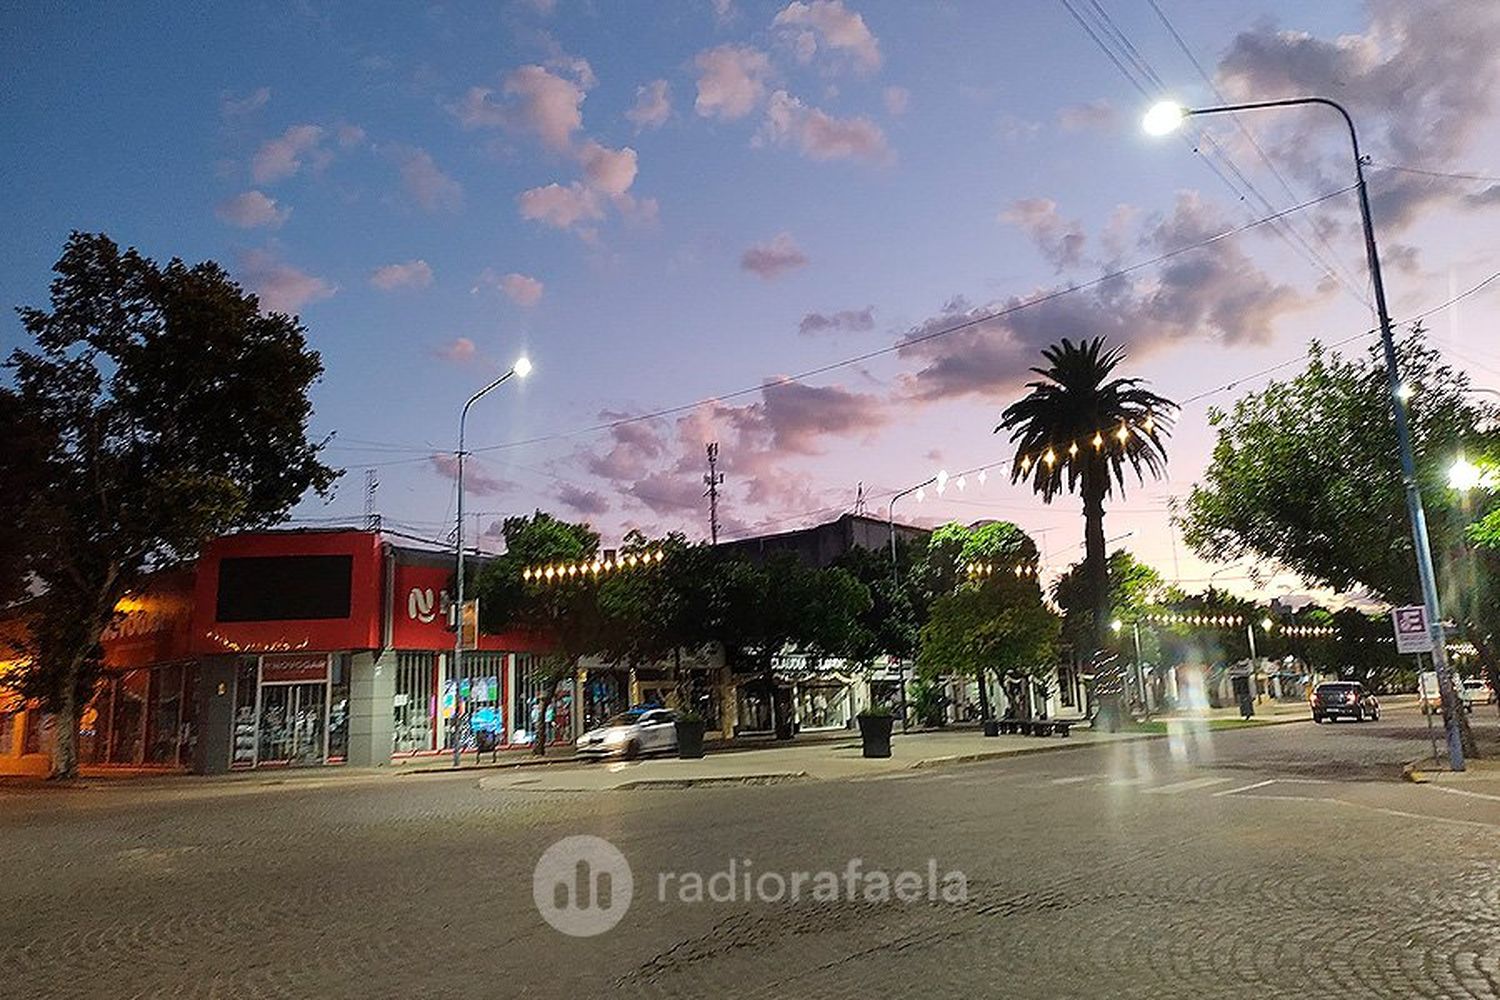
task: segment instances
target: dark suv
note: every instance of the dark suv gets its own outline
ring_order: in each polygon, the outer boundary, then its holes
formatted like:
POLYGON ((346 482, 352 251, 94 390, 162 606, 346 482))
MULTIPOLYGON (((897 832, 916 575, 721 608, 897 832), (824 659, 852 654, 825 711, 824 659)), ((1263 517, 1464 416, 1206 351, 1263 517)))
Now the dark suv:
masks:
POLYGON ((1323 683, 1316 686, 1310 700, 1313 720, 1318 723, 1343 717, 1352 718, 1357 722, 1367 719, 1378 720, 1380 708, 1379 703, 1374 694, 1366 691, 1360 683, 1349 681, 1323 683))

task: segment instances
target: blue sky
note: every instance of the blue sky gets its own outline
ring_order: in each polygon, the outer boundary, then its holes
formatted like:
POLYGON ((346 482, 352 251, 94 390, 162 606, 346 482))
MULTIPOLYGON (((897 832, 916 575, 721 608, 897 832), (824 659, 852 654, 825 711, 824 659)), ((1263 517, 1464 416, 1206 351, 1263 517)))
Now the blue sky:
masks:
MULTIPOLYGON (((1150 140, 1136 127, 1141 108, 1165 90, 1189 103, 1321 91, 1351 104, 1374 162, 1372 180, 1395 315, 1415 315, 1499 270, 1500 130, 1495 107, 1500 11, 1487 4, 1156 2, 1185 51, 1149 0, 989 3, 557 3, 289 4, 80 6, 10 5, 0 14, 0 59, 10 72, 0 103, 8 141, 0 156, 0 301, 42 304, 50 265, 70 229, 100 230, 153 256, 220 260, 269 307, 297 311, 328 368, 316 395, 316 430, 337 433, 328 459, 349 469, 332 504, 304 503, 301 518, 358 514, 365 467, 379 468, 378 509, 414 533, 439 536, 452 511, 451 452, 460 401, 525 350, 537 371, 475 407, 469 438, 476 447, 547 439, 478 455, 468 502, 485 530, 497 515, 541 507, 593 521, 610 540, 629 526, 706 533, 701 445, 721 441, 728 534, 789 528, 848 508, 861 481, 880 512, 890 490, 1009 457, 990 429, 1047 341, 1103 333, 1130 344, 1131 369, 1183 399, 1299 356, 1310 336, 1337 341, 1370 327, 1353 198, 1346 194, 1195 252, 947 336, 760 392, 762 381, 830 364, 1097 277, 1345 186, 1349 164, 1335 122, 1308 111, 1215 124, 1204 138, 1150 140), (752 389, 652 421, 575 434, 597 423, 752 389), (1114 66, 1079 18, 1125 63, 1114 66)), ((1205 406, 1235 398, 1225 391, 1184 410, 1169 478, 1117 500, 1107 528, 1171 576, 1246 586, 1243 567, 1204 567, 1172 541, 1165 503, 1190 489, 1210 450, 1205 406)), ((1081 527, 1071 498, 1047 507, 993 478, 901 510, 917 519, 1007 517, 1038 533, 1055 568, 1077 557, 1081 527)), ((1500 384, 1494 287, 1428 319, 1440 344, 1482 384, 1500 384)), ((0 324, 0 348, 21 342, 15 319, 0 324)))

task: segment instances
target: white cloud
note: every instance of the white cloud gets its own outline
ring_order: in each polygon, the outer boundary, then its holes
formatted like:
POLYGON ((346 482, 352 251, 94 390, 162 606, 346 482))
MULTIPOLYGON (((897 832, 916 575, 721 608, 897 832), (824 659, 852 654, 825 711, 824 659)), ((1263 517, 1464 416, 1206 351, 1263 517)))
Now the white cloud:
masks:
POLYGON ((251 165, 252 178, 258 183, 265 184, 291 176, 299 170, 307 159, 317 152, 324 134, 323 127, 310 124, 301 124, 289 127, 282 135, 264 142, 253 157, 251 165))
POLYGON ((819 109, 806 106, 798 99, 779 89, 770 97, 763 133, 776 144, 794 143, 804 155, 816 160, 855 158, 875 163, 890 160, 891 154, 883 131, 870 119, 862 117, 839 119, 819 109))
POLYGON ((505 101, 494 101, 492 89, 472 86, 462 100, 450 109, 465 128, 505 127, 533 134, 549 149, 555 152, 566 152, 571 148, 574 134, 582 128, 582 104, 593 78, 587 62, 576 64, 577 78, 570 79, 539 65, 522 66, 507 74, 500 88, 505 101))
POLYGON ((278 205, 277 201, 258 190, 250 190, 225 200, 216 206, 215 213, 223 222, 243 228, 277 227, 284 223, 291 213, 291 208, 278 205))
POLYGON ((401 289, 429 288, 433 280, 433 271, 425 260, 415 259, 402 263, 392 263, 378 268, 371 274, 370 285, 385 291, 401 289))
POLYGON ((659 79, 638 87, 636 101, 632 108, 626 112, 626 118, 636 126, 637 131, 660 128, 671 118, 672 110, 669 82, 663 79, 659 79))
POLYGON ((265 250, 252 250, 242 255, 240 269, 246 286, 258 295, 263 312, 278 312, 293 313, 308 304, 330 298, 337 290, 336 286, 321 277, 311 275, 281 261, 265 250))
POLYGON ((773 27, 808 30, 798 32, 796 44, 811 57, 808 47, 816 48, 818 37, 827 48, 850 57, 859 71, 869 73, 880 67, 882 59, 878 41, 858 13, 847 9, 840 0, 795 0, 778 13, 773 21, 773 27))
POLYGON ((788 232, 781 232, 768 243, 755 245, 747 249, 741 257, 741 268, 757 275, 764 280, 771 280, 787 272, 805 266, 809 260, 788 232))
POLYGON ((262 86, 239 98, 226 92, 221 98, 220 107, 222 117, 235 118, 250 114, 265 106, 271 98, 272 92, 269 86, 262 86))
POLYGON ((810 312, 805 315, 799 325, 799 332, 804 335, 813 335, 843 332, 867 332, 874 329, 873 305, 857 310, 842 310, 831 313, 810 312))
POLYGON ((733 119, 744 117, 756 108, 765 96, 767 79, 771 74, 770 60, 765 53, 752 47, 737 45, 723 45, 699 53, 694 60, 699 71, 695 109, 700 116, 733 119))

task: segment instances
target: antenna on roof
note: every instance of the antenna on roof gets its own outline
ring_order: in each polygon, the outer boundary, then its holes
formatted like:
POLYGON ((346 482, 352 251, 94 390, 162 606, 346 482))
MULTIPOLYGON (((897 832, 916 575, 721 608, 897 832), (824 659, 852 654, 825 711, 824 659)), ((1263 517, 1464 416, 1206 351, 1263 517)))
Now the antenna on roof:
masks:
POLYGON ((364 485, 364 518, 366 530, 373 531, 379 531, 381 526, 381 516, 376 512, 375 501, 379 484, 376 468, 365 468, 364 485))

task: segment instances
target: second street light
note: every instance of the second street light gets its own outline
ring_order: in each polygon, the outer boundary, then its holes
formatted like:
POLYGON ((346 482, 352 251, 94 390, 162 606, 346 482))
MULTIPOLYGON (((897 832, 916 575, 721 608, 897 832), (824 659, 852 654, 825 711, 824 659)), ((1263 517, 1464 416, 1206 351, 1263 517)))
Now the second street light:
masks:
MULTIPOLYGON (((457 497, 456 506, 457 511, 455 537, 456 560, 455 599, 453 608, 455 637, 453 667, 450 675, 454 686, 453 717, 453 763, 456 768, 461 762, 462 745, 458 694, 462 678, 463 636, 463 612, 465 581, 465 562, 463 545, 465 433, 467 415, 471 406, 483 396, 512 377, 526 378, 533 368, 529 358, 523 355, 514 364, 511 369, 472 395, 463 406, 460 414, 456 472, 457 497)), ((476 608, 476 639, 478 630, 478 617, 476 608)))
POLYGON ((1343 118, 1350 138, 1367 261, 1376 305, 1398 445, 1400 467, 1420 585, 1432 649, 1431 653, 1441 692, 1450 768, 1457 772, 1465 769, 1460 710, 1447 660, 1443 626, 1425 514, 1416 473, 1407 409, 1410 393, 1401 378, 1386 300, 1364 172, 1364 161, 1353 119, 1342 105, 1328 98, 1308 96, 1189 109, 1170 101, 1159 102, 1146 113, 1141 126, 1151 135, 1167 135, 1191 117, 1306 106, 1321 106, 1333 109, 1343 118))

